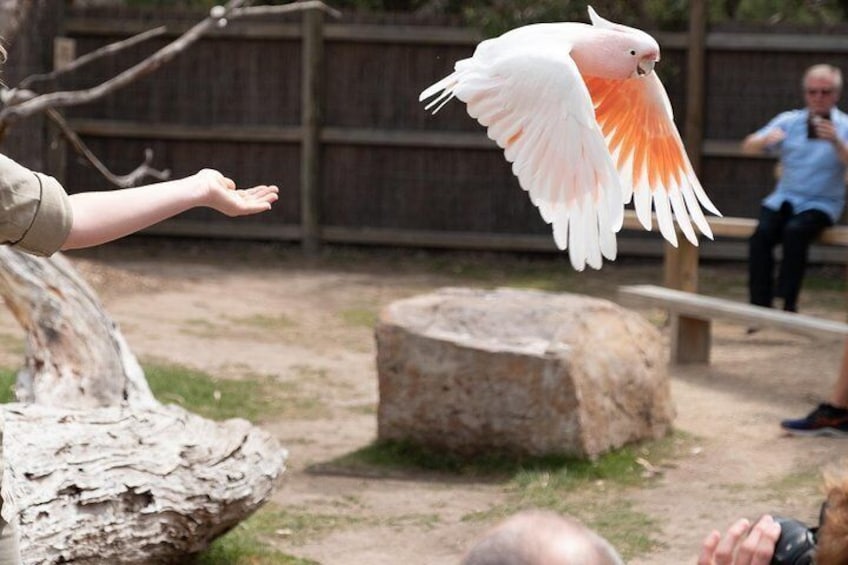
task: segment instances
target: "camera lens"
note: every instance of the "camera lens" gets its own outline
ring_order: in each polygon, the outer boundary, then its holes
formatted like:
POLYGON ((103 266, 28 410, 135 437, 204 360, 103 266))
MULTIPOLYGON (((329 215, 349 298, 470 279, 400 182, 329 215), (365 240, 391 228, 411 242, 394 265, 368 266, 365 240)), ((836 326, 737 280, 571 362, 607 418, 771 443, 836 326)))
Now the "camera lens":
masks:
POLYGON ((813 565, 816 545, 815 531, 811 529, 800 521, 788 518, 776 517, 773 519, 781 526, 781 535, 776 543, 771 565, 813 565))

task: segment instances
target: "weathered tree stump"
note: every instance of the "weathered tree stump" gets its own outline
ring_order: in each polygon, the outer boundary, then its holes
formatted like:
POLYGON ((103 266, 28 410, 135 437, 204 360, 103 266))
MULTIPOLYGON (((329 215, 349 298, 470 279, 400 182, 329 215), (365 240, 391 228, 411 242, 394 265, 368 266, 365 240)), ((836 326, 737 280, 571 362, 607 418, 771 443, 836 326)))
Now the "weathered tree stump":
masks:
POLYGON ((101 563, 120 564, 185 562, 185 555, 199 551, 266 502, 285 467, 286 451, 267 433, 240 419, 214 423, 175 406, 162 406, 151 394, 142 370, 119 331, 90 288, 63 257, 36 258, 0 246, 0 293, 26 332, 26 360, 18 378, 16 394, 22 402, 2 406, 3 451, 2 470, 3 516, 20 525, 21 550, 25 563, 101 563))

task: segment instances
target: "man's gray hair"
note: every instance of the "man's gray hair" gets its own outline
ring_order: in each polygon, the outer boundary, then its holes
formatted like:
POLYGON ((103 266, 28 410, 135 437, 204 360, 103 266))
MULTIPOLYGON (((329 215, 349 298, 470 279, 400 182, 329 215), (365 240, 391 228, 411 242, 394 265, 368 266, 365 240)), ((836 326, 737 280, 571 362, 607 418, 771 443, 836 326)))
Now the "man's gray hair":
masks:
POLYGON ((482 536, 463 558, 461 565, 538 565, 545 564, 568 565, 624 565, 624 561, 608 541, 576 520, 552 512, 531 510, 515 514, 482 536))
POLYGON ((843 82, 841 68, 828 64, 817 64, 808 68, 805 73, 802 82, 802 86, 806 87, 807 80, 812 77, 823 78, 830 80, 833 86, 837 91, 841 91, 843 82))

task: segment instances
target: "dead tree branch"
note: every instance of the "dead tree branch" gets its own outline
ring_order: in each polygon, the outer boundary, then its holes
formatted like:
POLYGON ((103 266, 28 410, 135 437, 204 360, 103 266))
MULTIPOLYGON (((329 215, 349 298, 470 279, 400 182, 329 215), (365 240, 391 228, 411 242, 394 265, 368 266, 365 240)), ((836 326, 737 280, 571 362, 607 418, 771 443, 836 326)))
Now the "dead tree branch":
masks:
POLYGON ((154 154, 151 148, 145 148, 145 159, 136 169, 125 175, 117 175, 111 172, 101 160, 91 151, 58 111, 53 108, 46 109, 46 114, 60 129, 67 140, 71 143, 75 150, 92 164, 104 178, 117 187, 124 188, 135 186, 141 180, 145 178, 154 178, 158 180, 167 180, 170 176, 170 169, 157 170, 151 166, 154 154))
POLYGON ((20 82, 16 89, 28 89, 33 83, 55 79, 64 74, 72 72, 92 62, 107 56, 112 56, 124 50, 165 33, 167 30, 166 26, 159 26, 159 27, 143 32, 124 40, 109 44, 105 46, 73 60, 67 65, 59 69, 56 69, 48 73, 37 74, 27 77, 20 82))
POLYGON ((21 119, 43 112, 57 125, 76 151, 92 164, 107 180, 119 187, 133 186, 145 177, 152 177, 161 180, 168 178, 169 171, 156 169, 151 166, 153 155, 151 148, 146 150, 144 162, 127 175, 114 175, 93 153, 73 130, 59 112, 58 108, 81 105, 97 100, 134 82, 160 68, 216 27, 224 27, 230 20, 242 17, 276 15, 314 9, 323 11, 337 18, 342 14, 318 0, 305 1, 276 6, 244 6, 250 0, 229 0, 225 5, 214 7, 207 16, 173 41, 144 60, 96 86, 82 90, 62 91, 39 94, 29 87, 35 83, 52 79, 76 70, 96 60, 116 53, 166 32, 166 28, 161 26, 126 39, 103 47, 76 59, 67 66, 48 73, 33 75, 24 79, 14 88, 0 88, 0 101, 4 106, 0 111, 0 142, 11 124, 21 119))

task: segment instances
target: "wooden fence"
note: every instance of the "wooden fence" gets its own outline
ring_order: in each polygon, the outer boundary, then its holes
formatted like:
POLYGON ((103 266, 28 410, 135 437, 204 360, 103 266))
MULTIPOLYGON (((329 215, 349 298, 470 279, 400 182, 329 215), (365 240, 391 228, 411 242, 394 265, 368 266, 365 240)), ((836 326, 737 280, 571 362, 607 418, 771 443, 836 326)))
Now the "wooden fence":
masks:
MULTIPOLYGON (((146 146, 155 149, 155 165, 182 176, 205 166, 217 166, 244 185, 269 181, 281 186, 281 202, 268 214, 229 221, 207 211, 191 211, 151 231, 191 236, 299 240, 310 250, 325 242, 540 251, 555 250, 549 230, 517 184, 502 154, 460 103, 451 103, 433 117, 416 101, 420 90, 449 73, 454 62, 471 54, 481 35, 469 29, 416 22, 369 23, 325 19, 317 10, 297 18, 232 22, 153 74, 102 101, 68 112, 73 124, 93 150, 117 172, 127 172, 139 162, 146 146)), ((744 157, 738 151, 739 140, 782 110, 801 106, 800 79, 806 66, 826 61, 848 70, 848 39, 839 34, 711 32, 704 34, 656 33, 664 54, 657 70, 667 88, 680 125, 708 193, 725 215, 753 217, 773 183, 773 159, 744 157), (689 67, 701 68, 690 76, 689 67)), ((197 13, 170 14, 159 10, 87 11, 68 9, 60 32, 74 41, 78 54, 164 23, 169 35, 93 66, 57 85, 63 88, 80 88, 98 83, 158 48, 203 16, 197 13)), ((72 191, 109 187, 74 154, 48 160, 72 191)), ((659 234, 629 231, 620 235, 621 253, 661 254, 663 247, 659 234)), ((704 243, 701 256, 745 258, 743 242, 704 243)), ((817 247, 812 260, 844 261, 844 253, 817 247)))

